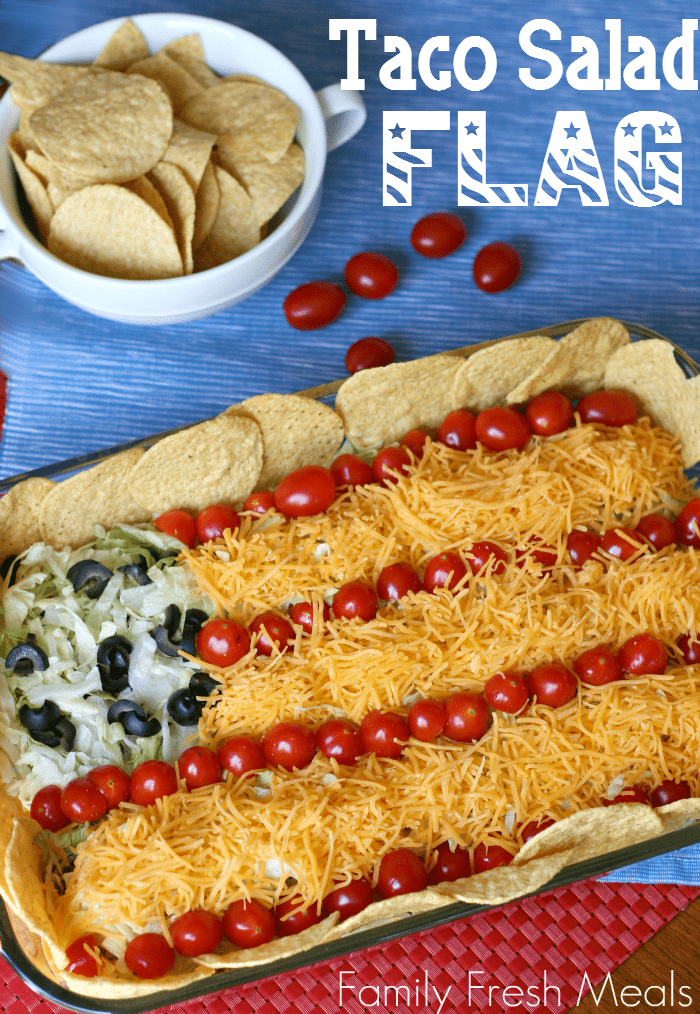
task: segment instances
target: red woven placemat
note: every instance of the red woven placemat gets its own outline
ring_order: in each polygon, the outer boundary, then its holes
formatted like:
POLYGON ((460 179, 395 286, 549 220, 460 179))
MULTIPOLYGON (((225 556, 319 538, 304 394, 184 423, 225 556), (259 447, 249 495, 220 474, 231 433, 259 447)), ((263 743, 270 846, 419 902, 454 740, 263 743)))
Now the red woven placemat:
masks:
MULTIPOLYGON (((700 894, 700 887, 615 884, 585 881, 428 931, 285 974, 163 1009, 176 1014, 284 1014, 288 1011, 304 1014, 367 1014, 367 1010, 404 1014, 440 1011, 461 1014, 487 1009, 492 1014, 512 1010, 521 995, 525 1009, 543 1009, 556 1014, 572 1009, 591 986, 595 986, 700 894), (504 998, 504 987, 514 987, 504 998), (338 987, 343 984, 342 1005, 338 987)), ((0 1011, 12 1014, 63 1012, 65 1008, 37 996, 16 976, 5 962, 0 960, 0 1011)))

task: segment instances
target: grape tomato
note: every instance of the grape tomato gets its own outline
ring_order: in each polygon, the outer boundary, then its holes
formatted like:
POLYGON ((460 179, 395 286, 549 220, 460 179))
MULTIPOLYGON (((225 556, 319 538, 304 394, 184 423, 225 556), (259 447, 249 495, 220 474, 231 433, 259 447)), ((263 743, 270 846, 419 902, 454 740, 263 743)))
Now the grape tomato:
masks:
POLYGON ((375 456, 372 463, 372 471, 376 480, 385 484, 398 482, 399 476, 406 475, 411 462, 408 452, 403 447, 389 446, 379 451, 375 456))
POLYGON ((212 912, 201 909, 194 909, 186 912, 172 921, 168 927, 173 943, 174 949, 180 954, 186 957, 196 957, 200 955, 213 953, 221 942, 223 931, 222 921, 212 912))
POLYGON ((215 618, 204 624, 198 633, 196 639, 197 654, 203 661, 223 668, 233 665, 247 654, 250 649, 251 640, 247 629, 236 620, 221 618, 215 618))
POLYGON ((531 400, 526 407, 525 416, 530 428, 534 434, 542 436, 551 436, 564 431, 570 427, 574 420, 574 409, 572 403, 561 392, 543 392, 531 400))
POLYGON ((554 708, 562 707, 574 699, 577 695, 578 683, 574 675, 560 662, 550 662, 536 666, 526 678, 531 696, 539 703, 554 708))
POLYGON ((257 654, 269 657, 276 652, 283 652, 291 649, 295 640, 295 634, 291 623, 286 619, 271 611, 267 611, 253 618, 249 625, 248 630, 251 636, 259 635, 256 644, 257 654))
POLYGON ((476 440, 489 450, 494 451, 502 451, 512 449, 522 450, 532 435, 526 418, 512 408, 495 406, 481 411, 477 416, 475 422, 476 440))
POLYGON ((476 285, 483 291, 490 293, 495 293, 503 291, 513 285, 519 276, 521 268, 521 258, 514 246, 504 242, 494 242, 482 248, 477 254, 473 263, 473 275, 476 285))
POLYGON ((466 691, 452 694, 444 703, 446 715, 446 719, 443 731, 444 735, 457 742, 471 742, 479 740, 487 730, 490 718, 490 711, 485 697, 466 691))
POLYGON ((275 918, 272 912, 255 899, 246 900, 242 899, 231 904, 224 914, 222 919, 224 932, 227 938, 238 947, 245 949, 259 946, 273 940, 276 932, 275 918))
POLYGON ((364 752, 373 753, 378 756, 396 759, 401 756, 405 745, 411 736, 408 724, 402 716, 394 713, 375 710, 369 712, 363 717, 360 727, 360 734, 364 752))
POLYGON ((197 537, 200 543, 205 543, 222 537, 226 530, 234 532, 240 527, 240 517, 233 507, 223 504, 214 504, 205 508, 196 515, 195 522, 197 537))
POLYGON ((348 348, 345 358, 345 365, 348 373, 354 374, 362 370, 390 365, 395 359, 395 351, 392 345, 383 338, 375 336, 368 336, 355 342, 348 348))
POLYGON ((448 414, 442 422, 437 433, 436 440, 455 450, 464 451, 476 448, 475 416, 466 409, 458 409, 448 414))
POLYGON ((317 742, 315 733, 307 726, 295 721, 283 721, 271 727, 264 735, 262 741, 263 752, 268 763, 273 766, 282 768, 288 771, 305 768, 310 764, 317 750, 317 742))
MULTIPOLYGON (((314 604, 306 602, 299 602, 293 604, 290 608, 290 618, 292 623, 300 625, 306 634, 311 634, 313 630, 314 612, 314 604)), ((330 608, 324 601, 320 607, 321 615, 321 622, 325 623, 331 620, 331 616, 330 608)))
POLYGON ((155 519, 153 523, 156 528, 166 534, 178 539, 190 548, 194 548, 197 538, 196 526, 195 521, 185 510, 174 509, 166 512, 155 519))
POLYGON ((217 756, 220 766, 233 774, 236 779, 249 772, 265 769, 267 763, 262 746, 251 737, 243 735, 237 735, 224 740, 217 749, 217 756))
POLYGON ((420 219, 413 227, 410 237, 410 242, 416 252, 427 258, 436 259, 445 257, 455 252, 463 243, 467 236, 467 230, 461 218, 454 213, 436 212, 427 215, 420 219))
POLYGON ((484 686, 484 696, 488 704, 493 708, 508 714, 516 714, 522 711, 527 705, 530 699, 528 685, 525 677, 521 674, 511 671, 505 671, 494 675, 488 679, 484 686))
POLYGON ((424 890, 427 885, 427 877, 424 864, 418 855, 408 849, 402 848, 384 855, 380 862, 377 885, 377 891, 383 899, 394 897, 400 895, 424 890))
POLYGON ((384 567, 377 578, 377 596, 386 601, 396 601, 402 599, 410 592, 418 593, 424 587, 419 575, 408 563, 399 562, 384 567))
POLYGON ((451 882, 471 876, 472 871, 468 850, 460 847, 451 848, 449 842, 443 842, 434 850, 435 863, 427 874, 427 886, 433 886, 445 882, 451 882))
POLYGON ((378 252, 364 251, 351 257, 346 264, 344 274, 346 283, 353 293, 365 299, 378 299, 383 298, 390 294, 396 286, 399 276, 397 267, 389 258, 378 252))
POLYGON ((333 473, 325 467, 316 465, 306 465, 290 473, 281 480, 274 493, 275 507, 286 516, 295 518, 315 515, 325 512, 335 499, 336 491, 333 473))
POLYGON ((364 582, 356 580, 342 585, 335 594, 331 607, 331 611, 334 617, 340 619, 351 619, 358 618, 366 622, 376 618, 378 607, 377 596, 373 588, 364 582))
POLYGON ((297 934, 321 921, 321 914, 317 911, 317 907, 314 902, 304 909, 301 897, 297 895, 277 905, 274 912, 277 936, 284 937, 297 934))
POLYGON ((178 761, 178 769, 180 776, 185 782, 188 790, 192 790, 204 786, 215 784, 221 780, 221 765, 215 752, 203 746, 193 746, 184 751, 178 761))
POLYGON ((344 291, 334 283, 323 281, 313 281, 299 286, 287 295, 283 304, 283 311, 288 323, 294 328, 300 330, 316 330, 326 326, 336 320, 342 311, 346 300, 344 291))
POLYGON ((174 963, 175 957, 175 952, 166 941, 165 937, 158 933, 148 932, 134 937, 127 945, 124 957, 125 964, 132 973, 141 979, 153 979, 162 977, 170 971, 174 963))
POLYGON ((434 739, 443 732, 447 719, 447 715, 444 705, 436 700, 426 699, 414 702, 408 713, 408 723, 411 734, 417 739, 423 742, 428 742, 434 739))
POLYGON ((637 417, 637 409, 633 398, 625 392, 610 390, 593 392, 583 397, 575 407, 583 423, 595 423, 612 427, 619 427, 634 423, 637 417))
POLYGON ((364 752, 360 730, 346 720, 337 718, 326 721, 321 725, 316 734, 319 749, 328 758, 334 758, 340 765, 353 765, 364 752))
POLYGON ((71 818, 64 813, 61 807, 61 798, 62 790, 60 786, 51 783, 39 789, 33 798, 30 810, 30 816, 45 830, 56 832, 67 826, 71 822, 71 818))
POLYGON ((335 912, 339 914, 339 923, 364 910, 373 900, 373 892, 372 885, 363 878, 357 878, 352 880, 345 886, 337 888, 326 895, 323 901, 322 912, 324 919, 335 912))
POLYGON ((330 468, 337 489, 350 489, 360 486, 364 486, 375 482, 375 477, 371 465, 358 455, 350 453, 341 455, 332 462, 330 468))

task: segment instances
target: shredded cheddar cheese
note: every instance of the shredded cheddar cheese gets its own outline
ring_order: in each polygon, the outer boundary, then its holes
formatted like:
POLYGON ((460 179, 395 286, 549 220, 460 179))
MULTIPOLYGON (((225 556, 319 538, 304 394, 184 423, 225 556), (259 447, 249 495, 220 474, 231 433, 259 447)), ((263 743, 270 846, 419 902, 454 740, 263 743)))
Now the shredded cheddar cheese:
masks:
MULTIPOLYGON (((585 649, 602 643, 616 649, 633 634, 652 632, 674 653, 678 634, 700 632, 700 606, 692 590, 700 586, 700 555, 692 549, 643 550, 629 562, 593 560, 577 571, 566 554, 566 535, 575 527, 601 531, 618 524, 632 525, 660 504, 676 504, 692 497, 675 440, 645 420, 616 431, 583 425, 533 445, 526 453, 457 452, 435 443, 399 483, 350 490, 319 518, 246 520, 237 534, 185 554, 198 582, 224 614, 248 622, 256 613, 304 598, 318 606, 311 636, 298 631, 293 649, 266 659, 252 652, 227 671, 208 666, 225 688, 209 702, 200 725, 200 739, 213 746, 233 733, 261 734, 280 719, 299 719, 315 727, 339 712, 357 722, 372 708, 405 709, 414 695, 443 698, 458 689, 480 690, 493 673, 559 659, 569 664, 585 649), (382 567, 403 559, 421 571, 432 555, 450 548, 468 557, 471 545, 485 539, 496 541, 511 554, 504 573, 467 576, 458 591, 421 592, 382 606, 374 621, 320 621, 320 606, 343 582, 359 578, 374 584, 382 567), (557 549, 557 563, 548 571, 532 558, 535 539, 557 549)), ((156 920, 167 934, 167 919, 195 907, 221 912, 239 897, 256 897, 270 904, 297 892, 310 904, 357 874, 373 877, 382 854, 404 844, 429 857, 438 843, 450 839, 470 848, 494 837, 516 852, 519 830, 529 821, 597 806, 613 781, 654 783, 682 776, 700 794, 700 776, 687 765, 700 746, 700 667, 680 667, 658 677, 641 677, 598 688, 581 687, 577 699, 562 709, 534 706, 517 718, 495 712, 489 732, 477 744, 411 741, 397 761, 364 756, 350 769, 319 755, 303 772, 273 772, 269 794, 261 796, 249 778, 171 795, 145 810, 129 805, 110 813, 80 848, 65 894, 56 903, 56 923, 66 940, 99 926, 108 937, 120 923, 139 929, 156 920), (281 875, 271 876, 267 862, 283 863, 281 875)))

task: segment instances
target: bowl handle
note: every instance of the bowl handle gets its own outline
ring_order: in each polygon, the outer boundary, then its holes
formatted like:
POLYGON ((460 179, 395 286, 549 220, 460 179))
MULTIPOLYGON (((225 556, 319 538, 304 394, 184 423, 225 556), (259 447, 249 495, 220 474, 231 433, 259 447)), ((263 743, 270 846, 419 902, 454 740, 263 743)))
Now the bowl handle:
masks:
POLYGON ((327 152, 332 151, 353 137, 362 127, 366 119, 367 113, 362 97, 356 90, 343 90, 338 82, 317 91, 316 95, 326 121, 327 143, 327 152))

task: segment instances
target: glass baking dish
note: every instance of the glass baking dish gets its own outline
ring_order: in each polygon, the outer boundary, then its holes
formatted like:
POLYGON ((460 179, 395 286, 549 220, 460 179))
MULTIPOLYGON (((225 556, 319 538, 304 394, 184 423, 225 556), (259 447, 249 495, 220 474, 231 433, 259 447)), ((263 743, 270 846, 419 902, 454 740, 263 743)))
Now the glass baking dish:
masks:
MULTIPOLYGON (((29 948, 16 930, 4 904, 0 900, 0 941, 4 958, 18 974, 39 994, 70 1009, 78 1011, 134 1014, 189 1000, 334 958, 467 917, 496 906, 455 903, 431 911, 397 917, 389 922, 359 930, 344 937, 268 964, 241 969, 222 969, 213 976, 174 990, 162 990, 143 997, 101 1000, 69 991, 47 976, 32 960, 29 948)), ((601 876, 628 865, 700 842, 700 819, 682 829, 564 868, 534 894, 539 895, 573 882, 601 876)), ((148 447, 176 430, 171 430, 50 465, 0 481, 0 495, 24 479, 39 476, 49 478, 62 477, 93 465, 118 452, 137 446, 148 447)), ((500 342, 537 335, 559 337, 586 321, 578 319, 469 346, 446 350, 447 354, 467 355, 500 342)), ((343 381, 339 380, 297 393, 321 400, 331 400, 343 381)), ((700 366, 678 346, 672 343, 679 364, 688 377, 700 375, 700 366)), ((656 332, 635 323, 623 322, 634 338, 655 338, 669 341, 656 332)), ((696 479, 700 473, 696 465, 690 472, 696 479)))

